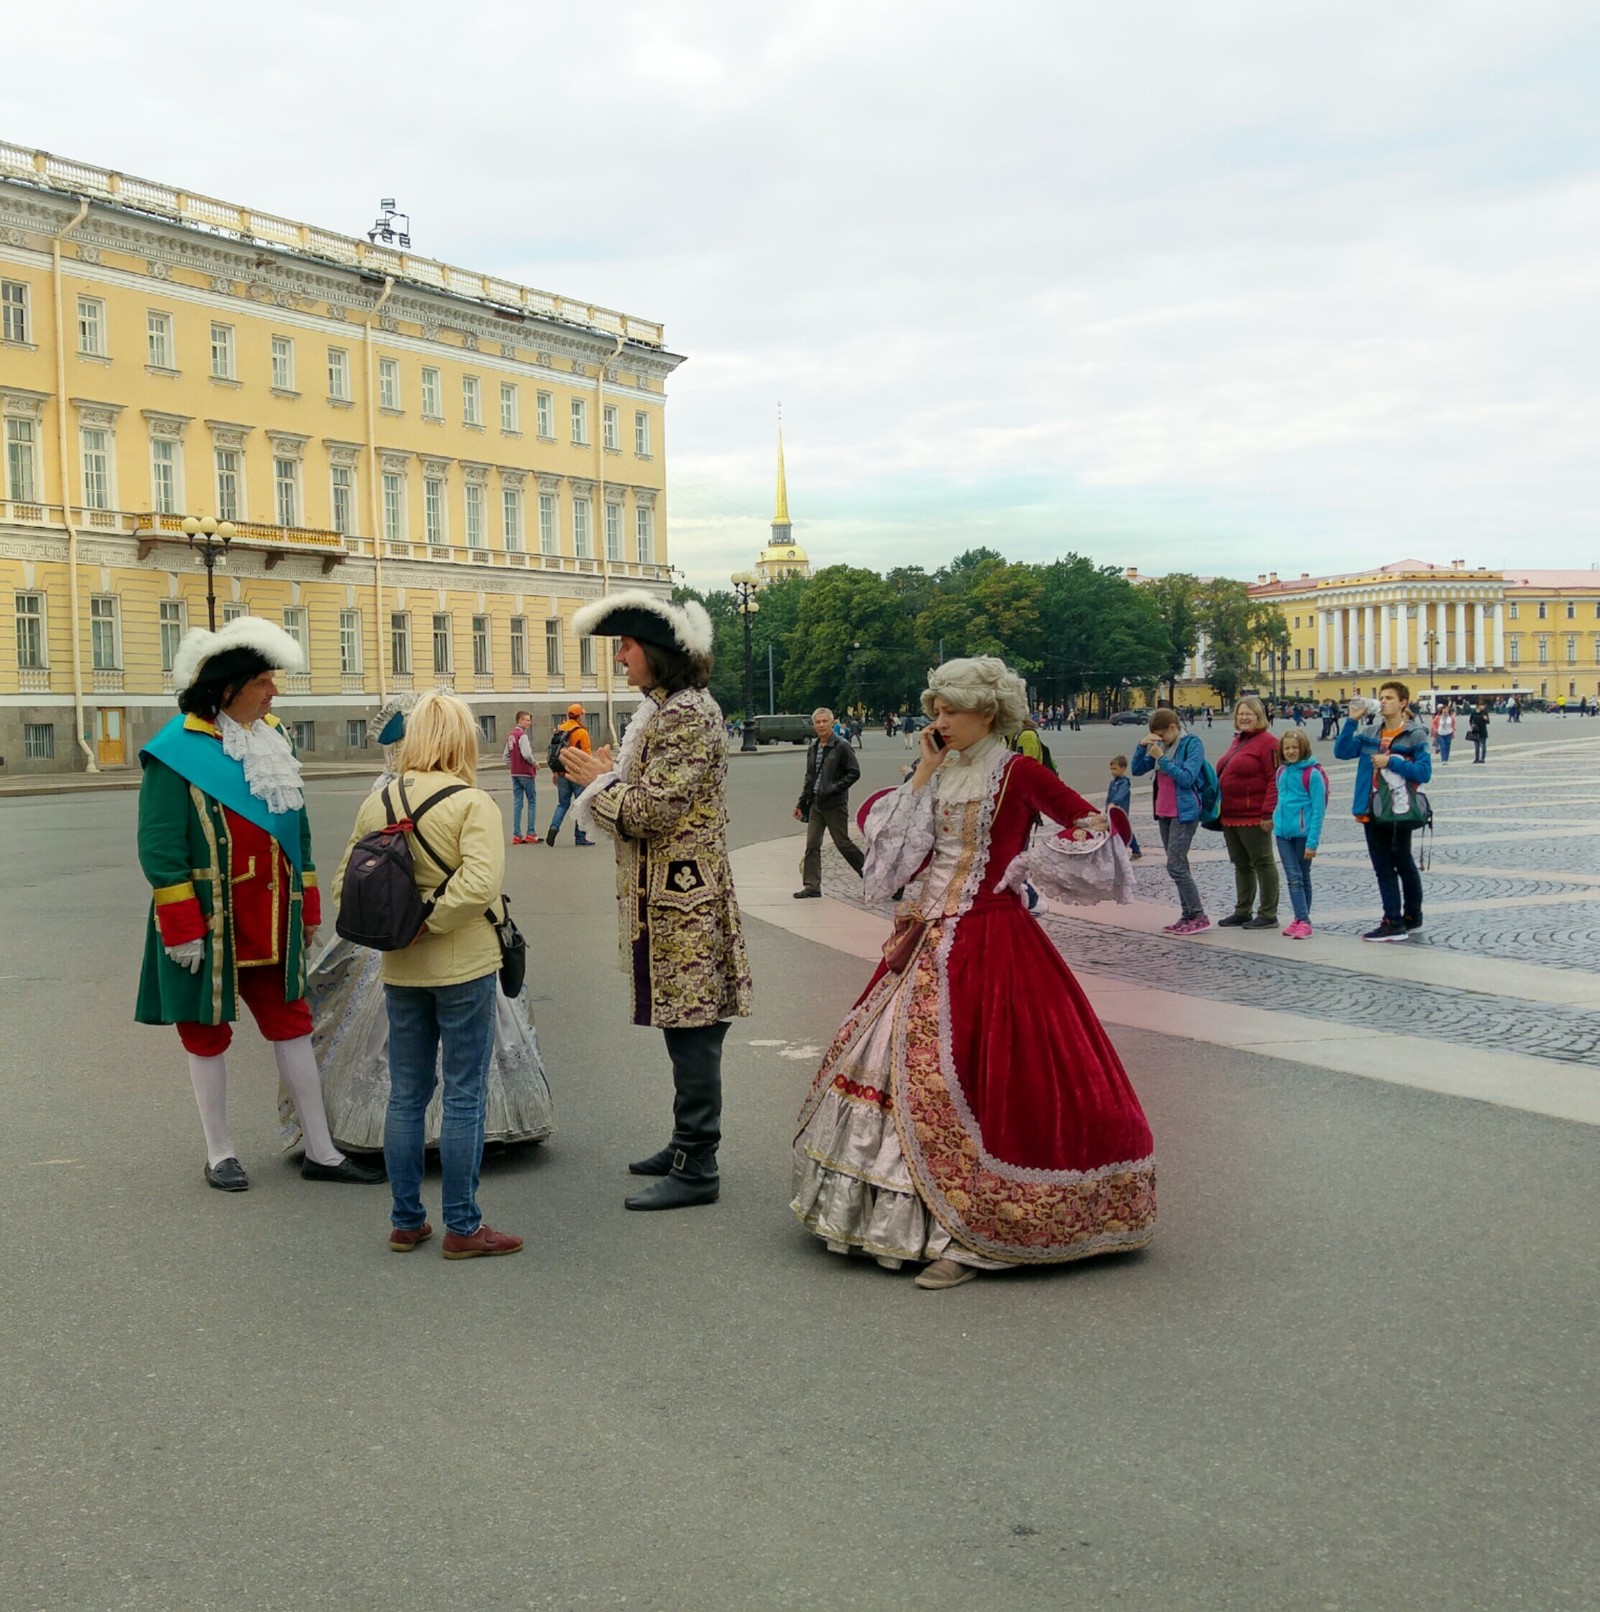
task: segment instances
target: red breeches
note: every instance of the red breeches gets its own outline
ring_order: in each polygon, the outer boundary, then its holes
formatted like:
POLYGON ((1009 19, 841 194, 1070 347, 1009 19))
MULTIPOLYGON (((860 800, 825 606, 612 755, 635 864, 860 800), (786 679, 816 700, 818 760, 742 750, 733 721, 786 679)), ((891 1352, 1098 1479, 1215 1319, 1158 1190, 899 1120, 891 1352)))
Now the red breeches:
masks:
MULTIPOLYGON (((239 969, 238 994, 251 1013, 265 1039, 271 1042, 288 1041, 312 1034, 313 1022, 308 1002, 303 998, 285 1002, 285 968, 280 964, 239 969)), ((232 1041, 232 1024, 179 1023, 176 1027, 182 1044, 187 1052, 203 1057, 221 1056, 232 1041)))

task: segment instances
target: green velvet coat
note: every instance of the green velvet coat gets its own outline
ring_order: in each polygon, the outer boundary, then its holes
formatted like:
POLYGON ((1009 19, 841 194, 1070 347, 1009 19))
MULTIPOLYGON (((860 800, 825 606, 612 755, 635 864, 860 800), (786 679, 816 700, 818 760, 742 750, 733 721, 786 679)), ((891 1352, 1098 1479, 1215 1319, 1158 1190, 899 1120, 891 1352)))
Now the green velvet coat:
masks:
MULTIPOLYGON (((154 892, 148 917, 135 1014, 136 1022, 152 1024, 233 1022, 238 1016, 237 972, 232 918, 233 848, 225 808, 155 757, 141 756, 144 767, 139 803, 138 848, 141 867, 154 892), (191 937, 201 928, 206 952, 198 974, 168 959, 164 946, 191 937)), ((306 973, 303 916, 306 886, 316 884, 308 818, 303 806, 300 815, 303 873, 289 866, 289 916, 285 969, 286 1001, 304 995, 306 973)))

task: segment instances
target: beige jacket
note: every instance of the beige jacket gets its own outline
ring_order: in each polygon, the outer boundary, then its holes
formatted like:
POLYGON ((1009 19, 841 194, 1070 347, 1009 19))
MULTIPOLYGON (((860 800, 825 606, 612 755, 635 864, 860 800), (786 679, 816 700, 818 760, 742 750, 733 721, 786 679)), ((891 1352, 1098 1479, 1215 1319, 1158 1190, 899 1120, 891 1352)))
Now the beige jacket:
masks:
MULTIPOLYGON (((468 982, 498 971, 501 961, 498 939, 486 912, 500 913, 505 859, 504 821, 497 803, 484 790, 468 787, 440 802, 421 819, 421 834, 446 865, 437 867, 412 836, 412 852, 419 891, 427 901, 451 869, 455 868, 417 941, 406 949, 382 954, 382 980, 387 984, 416 987, 440 987, 468 982)), ((332 888, 341 892, 353 844, 388 821, 382 790, 363 801, 332 888)), ((460 778, 444 773, 410 773, 403 776, 407 799, 413 811, 460 778)), ((389 793, 399 811, 398 787, 391 782, 389 793)))

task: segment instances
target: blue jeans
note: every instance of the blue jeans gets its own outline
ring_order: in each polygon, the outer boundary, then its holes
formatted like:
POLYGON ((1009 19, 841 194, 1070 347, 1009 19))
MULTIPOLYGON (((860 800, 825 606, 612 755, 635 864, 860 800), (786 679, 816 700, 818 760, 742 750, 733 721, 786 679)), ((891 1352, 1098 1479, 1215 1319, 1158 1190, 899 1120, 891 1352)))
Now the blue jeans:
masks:
MULTIPOLYGON (((553 842, 572 802, 582 793, 581 789, 572 783, 563 775, 558 774, 555 781, 557 790, 558 804, 549 824, 547 838, 553 842)), ((585 843, 586 839, 581 830, 575 827, 575 839, 577 843, 585 843)))
POLYGON ((392 1225, 413 1230, 427 1219, 421 1193, 425 1164, 424 1116, 441 1071, 444 1084, 440 1145, 443 1219, 448 1231, 470 1236, 482 1223, 476 1197, 483 1144, 488 1072, 493 1043, 498 973, 490 973, 476 980, 444 987, 385 986, 389 1033, 390 1093, 385 1125, 384 1154, 393 1197, 392 1225))
POLYGON ((1454 736, 1441 733, 1436 736, 1439 754, 1442 763, 1448 763, 1454 736))
POLYGON ((527 810, 527 832, 529 836, 536 834, 536 780, 535 776, 512 773, 511 778, 513 789, 513 837, 523 837, 522 823, 524 802, 527 810))
POLYGON ((1307 841, 1304 836, 1290 837, 1277 835, 1276 844, 1295 920, 1309 923, 1312 900, 1312 862, 1305 859, 1307 841))

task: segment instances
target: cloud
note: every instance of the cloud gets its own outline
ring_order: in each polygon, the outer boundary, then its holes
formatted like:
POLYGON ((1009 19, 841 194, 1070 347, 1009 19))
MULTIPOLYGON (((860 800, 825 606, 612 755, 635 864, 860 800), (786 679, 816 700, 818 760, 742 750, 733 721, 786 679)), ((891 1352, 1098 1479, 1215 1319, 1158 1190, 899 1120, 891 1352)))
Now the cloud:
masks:
POLYGON ((1284 6, 1261 0, 1123 7, 1022 0, 1003 6, 807 3, 763 11, 737 0, 665 5, 615 0, 604 19, 555 5, 450 20, 412 0, 337 9, 284 0, 273 27, 173 0, 156 34, 122 6, 65 0, 8 25, 17 59, 52 57, 65 35, 102 41, 76 59, 72 98, 41 74, 12 82, 6 136, 357 232, 385 193, 411 212, 418 249, 666 322, 669 344, 686 355, 668 407, 669 528, 677 562, 702 582, 747 564, 769 521, 775 405, 783 400, 795 532, 818 562, 934 563, 980 540, 1029 559, 1076 547, 1108 562, 1248 573, 1423 556, 1573 565, 1598 557, 1594 263, 1600 260, 1600 21, 1589 6, 1545 0, 1284 6), (168 116, 128 117, 128 83, 212 88, 168 116))

